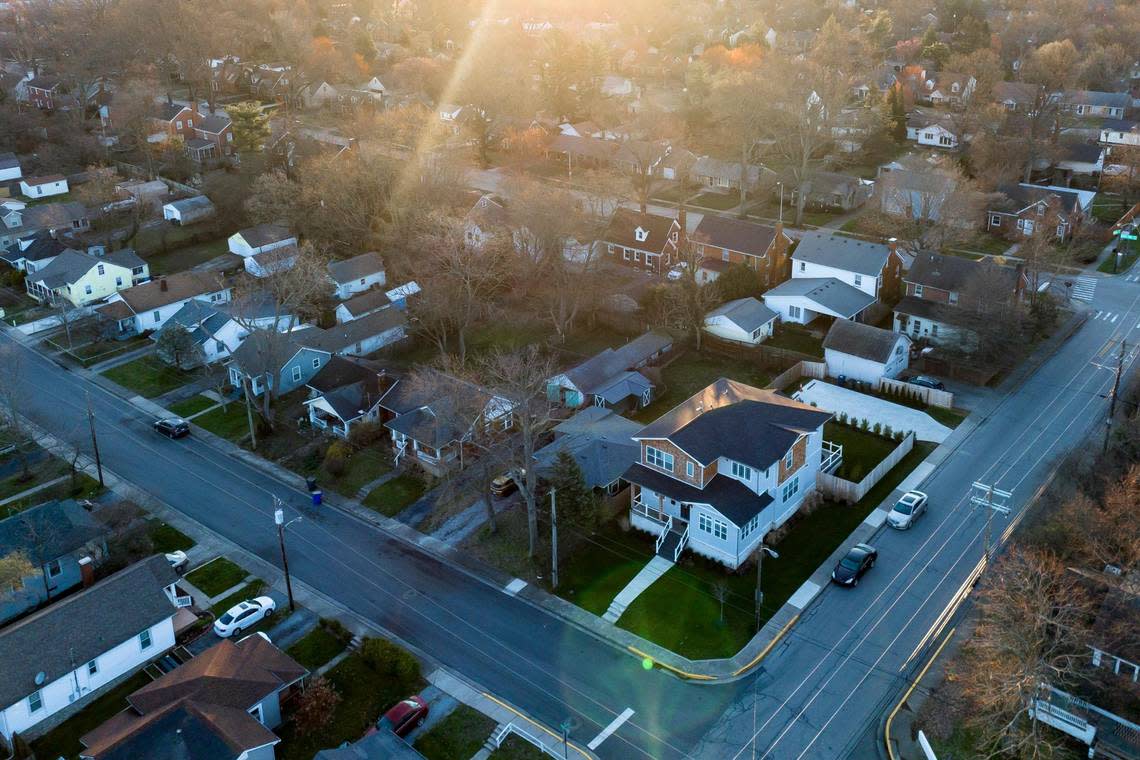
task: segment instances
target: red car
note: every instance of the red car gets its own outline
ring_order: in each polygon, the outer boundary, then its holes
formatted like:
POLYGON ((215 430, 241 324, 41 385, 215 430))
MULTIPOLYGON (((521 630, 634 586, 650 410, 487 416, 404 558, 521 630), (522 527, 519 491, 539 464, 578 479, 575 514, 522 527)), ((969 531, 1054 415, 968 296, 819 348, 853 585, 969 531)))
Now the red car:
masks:
POLYGON ((416 695, 399 702, 385 713, 378 722, 378 728, 391 731, 400 737, 405 737, 414 729, 422 724, 430 712, 428 705, 420 696, 416 695))

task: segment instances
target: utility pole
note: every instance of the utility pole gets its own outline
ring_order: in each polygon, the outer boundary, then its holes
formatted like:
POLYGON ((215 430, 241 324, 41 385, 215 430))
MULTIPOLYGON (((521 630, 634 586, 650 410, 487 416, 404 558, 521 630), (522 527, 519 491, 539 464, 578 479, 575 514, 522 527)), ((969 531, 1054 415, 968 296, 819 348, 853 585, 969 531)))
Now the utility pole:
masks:
POLYGON ((756 556, 757 568, 757 576, 755 596, 756 620, 757 631, 760 631, 763 600, 762 581, 762 561, 765 553, 775 559, 779 558, 779 554, 776 551, 761 543, 757 550, 756 556))
POLYGON ((1105 434, 1103 444, 1102 453, 1107 453, 1111 428, 1115 417, 1115 412, 1120 380, 1122 372, 1126 349, 1125 347, 1126 341, 1121 340, 1118 362, 1114 372, 1115 376, 1113 386, 1110 397, 1110 407, 1107 418, 1105 422, 1105 434))
POLYGON ((1004 515, 1009 515, 1011 511, 1009 503, 1013 493, 995 488, 992 484, 986 485, 975 481, 972 485, 973 490, 970 500, 971 504, 985 508, 986 514, 986 520, 984 538, 984 549, 986 562, 988 566, 992 556, 991 538, 992 530, 992 518, 994 511, 1004 515))
POLYGON ((247 414, 247 418, 251 439, 251 445, 252 449, 256 450, 257 443, 250 397, 251 393, 250 382, 248 378, 243 379, 242 387, 247 414))
POLYGON ((278 531, 279 542, 287 590, 290 612, 295 611, 294 599, 291 584, 291 579, 288 566, 285 544, 285 528, 289 525, 302 519, 301 517, 295 518, 287 523, 284 520, 284 514, 280 499, 274 496, 275 507, 274 518, 278 531))
POLYGON ((99 450, 95 425, 95 420, 91 404, 89 392, 85 393, 89 425, 99 484, 101 488, 105 486, 103 473, 101 465, 101 459, 99 450))
POLYGON ((551 520, 552 542, 552 589, 557 589, 558 585, 558 554, 557 531, 556 506, 556 489, 551 489, 551 520))

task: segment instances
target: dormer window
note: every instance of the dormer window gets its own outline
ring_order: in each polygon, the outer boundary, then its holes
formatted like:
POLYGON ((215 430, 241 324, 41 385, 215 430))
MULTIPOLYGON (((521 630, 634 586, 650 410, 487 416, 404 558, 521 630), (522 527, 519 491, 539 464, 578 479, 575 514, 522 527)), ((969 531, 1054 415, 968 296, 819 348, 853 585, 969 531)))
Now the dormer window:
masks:
POLYGON ((634 231, 635 240, 638 242, 646 242, 649 232, 639 226, 634 231))
POLYGON ((1042 202, 1037 205, 1037 215, 1042 217, 1045 213, 1045 206, 1042 202))

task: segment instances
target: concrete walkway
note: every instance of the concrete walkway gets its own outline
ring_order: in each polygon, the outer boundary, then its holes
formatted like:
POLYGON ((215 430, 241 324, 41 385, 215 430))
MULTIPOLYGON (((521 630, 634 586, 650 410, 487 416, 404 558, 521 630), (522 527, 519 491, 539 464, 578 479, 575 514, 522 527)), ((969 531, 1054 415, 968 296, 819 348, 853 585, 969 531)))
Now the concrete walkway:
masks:
POLYGON ((8 504, 45 490, 62 482, 68 479, 71 475, 64 475, 49 481, 36 485, 2 500, 0 500, 0 506, 8 504))
POLYGON ((603 620, 615 624, 629 605, 652 584, 674 566, 674 563, 660 556, 654 556, 650 561, 616 596, 603 616, 603 620))
POLYGON ((100 373, 112 368, 128 363, 154 352, 155 348, 155 343, 149 342, 139 347, 117 355, 104 361, 94 364, 88 367, 89 371, 100 373))
MULTIPOLYGON (((487 523, 487 511, 484 499, 478 499, 461 512, 449 518, 438 528, 431 533, 431 537, 449 545, 456 546, 460 544, 487 523)), ((496 516, 519 503, 517 499, 499 499, 492 502, 496 516)))
POLYGON ((372 491, 381 485, 387 482, 400 474, 398 470, 393 469, 361 487, 355 494, 355 498, 362 501, 372 491))
POLYGON ((814 403, 820 408, 837 414, 844 413, 855 419, 868 419, 872 425, 877 422, 885 426, 889 425, 894 431, 914 431, 919 440, 941 443, 950 435, 951 429, 937 422, 925 412, 817 380, 812 380, 793 396, 805 403, 814 403))

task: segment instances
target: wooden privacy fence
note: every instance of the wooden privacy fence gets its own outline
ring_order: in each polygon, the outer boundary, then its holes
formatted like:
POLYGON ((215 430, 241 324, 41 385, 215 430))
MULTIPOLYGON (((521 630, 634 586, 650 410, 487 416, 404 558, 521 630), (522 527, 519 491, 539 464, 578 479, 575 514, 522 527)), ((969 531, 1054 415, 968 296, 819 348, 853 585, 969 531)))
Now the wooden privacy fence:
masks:
POLYGON ((850 503, 854 503, 860 500, 896 465, 912 450, 915 442, 915 434, 909 431, 900 444, 867 475, 857 483, 820 471, 817 475, 817 486, 821 492, 830 497, 850 503))
POLYGON ((702 350, 736 359, 744 359, 764 368, 768 368, 776 366, 786 367, 800 361, 817 362, 819 357, 787 349, 762 344, 753 346, 715 338, 706 334, 702 339, 702 350))
POLYGON ((826 379, 826 363, 802 360, 797 362, 789 368, 772 379, 766 388, 774 390, 781 390, 789 386, 803 377, 810 377, 816 379, 826 379))
POLYGON ((916 385, 902 381, 885 378, 880 378, 877 383, 877 390, 884 393, 891 393, 901 395, 907 395, 913 398, 919 398, 929 406, 936 406, 949 409, 953 408, 954 395, 950 392, 916 385))

